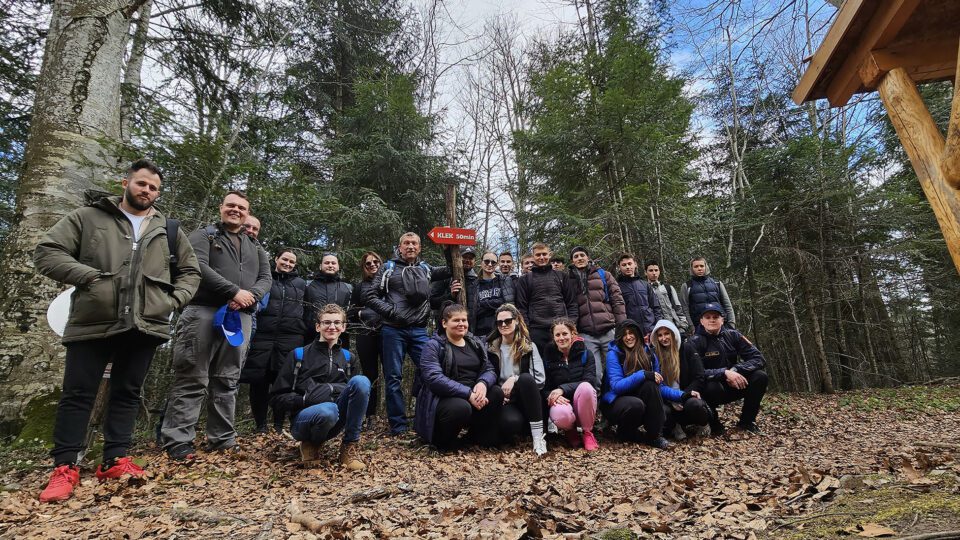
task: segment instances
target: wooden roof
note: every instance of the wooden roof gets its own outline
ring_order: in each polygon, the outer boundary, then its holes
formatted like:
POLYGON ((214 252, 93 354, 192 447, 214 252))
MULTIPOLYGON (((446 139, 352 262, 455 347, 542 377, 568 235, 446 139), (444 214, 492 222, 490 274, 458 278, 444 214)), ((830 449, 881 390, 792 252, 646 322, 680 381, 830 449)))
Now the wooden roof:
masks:
POLYGON ((902 67, 916 83, 954 78, 960 44, 960 0, 846 0, 823 42, 812 58, 792 96, 797 104, 812 100, 827 98, 832 107, 846 104, 854 94, 874 91, 883 75, 891 69, 902 67))

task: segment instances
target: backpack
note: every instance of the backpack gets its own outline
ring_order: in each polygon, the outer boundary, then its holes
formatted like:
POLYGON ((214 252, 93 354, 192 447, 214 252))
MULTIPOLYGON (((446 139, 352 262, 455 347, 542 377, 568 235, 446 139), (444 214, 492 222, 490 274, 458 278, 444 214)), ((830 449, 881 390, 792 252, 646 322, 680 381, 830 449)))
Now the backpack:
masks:
MULTIPOLYGON (((432 269, 426 262, 420 261, 416 266, 422 269, 426 272, 426 286, 425 290, 419 283, 414 283, 418 287, 405 287, 404 294, 408 302, 413 305, 419 305, 426 301, 430 296, 430 283, 432 280, 432 269)), ((379 287, 385 293, 389 293, 389 280, 396 267, 396 263, 393 259, 385 263, 385 269, 379 287)), ((412 267, 408 266, 403 269, 412 268, 412 267)), ((404 277, 402 272, 400 277, 404 277)))
MULTIPOLYGON (((302 365, 303 358, 304 352, 304 347, 296 347, 294 350, 295 359, 296 361, 293 376, 293 384, 295 387, 298 377, 299 371, 302 365)), ((351 359, 350 351, 346 349, 341 349, 344 355, 346 361, 349 363, 351 359)))
POLYGON ((604 302, 610 305, 610 300, 608 287, 605 269, 597 267, 598 273, 602 280, 604 292, 604 302))
POLYGON ((180 224, 179 220, 167 218, 165 223, 168 246, 169 256, 169 266, 171 281, 175 280, 181 273, 178 266, 179 261, 178 252, 178 236, 180 224))

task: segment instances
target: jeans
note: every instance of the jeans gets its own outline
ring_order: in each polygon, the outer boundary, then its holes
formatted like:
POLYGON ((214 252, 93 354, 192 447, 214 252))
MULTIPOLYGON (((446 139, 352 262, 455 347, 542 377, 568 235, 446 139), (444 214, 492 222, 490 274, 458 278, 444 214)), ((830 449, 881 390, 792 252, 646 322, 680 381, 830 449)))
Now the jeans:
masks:
POLYGON ((402 372, 404 355, 408 353, 415 366, 419 366, 422 349, 428 340, 425 329, 421 327, 409 327, 401 328, 384 325, 381 332, 382 338, 383 372, 386 385, 386 407, 391 433, 396 434, 405 432, 407 428, 406 406, 402 390, 402 372))
POLYGON ((334 402, 329 402, 313 405, 302 410, 293 419, 291 433, 296 440, 321 443, 332 438, 343 429, 343 443, 358 442, 370 394, 370 380, 360 374, 351 378, 343 391, 334 402))

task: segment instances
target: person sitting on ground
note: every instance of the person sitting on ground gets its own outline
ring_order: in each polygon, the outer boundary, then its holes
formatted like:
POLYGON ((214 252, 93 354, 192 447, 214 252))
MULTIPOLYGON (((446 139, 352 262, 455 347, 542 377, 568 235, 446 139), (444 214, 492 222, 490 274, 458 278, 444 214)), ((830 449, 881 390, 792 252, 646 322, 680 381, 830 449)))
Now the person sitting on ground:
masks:
MULTIPOLYGON (((704 306, 699 328, 691 340, 703 362, 705 382, 701 395, 714 411, 721 405, 743 399, 744 401, 737 426, 741 429, 754 433, 760 433, 756 420, 768 383, 768 377, 764 369, 765 359, 758 349, 738 331, 724 326, 723 308, 717 303, 709 303, 704 306)), ((716 413, 709 419, 712 435, 721 435, 725 430, 716 413)))
POLYGON ((662 429, 665 421, 661 385, 663 378, 658 372, 656 358, 643 341, 643 331, 639 324, 630 318, 617 325, 615 344, 611 344, 607 359, 605 389, 603 396, 603 413, 612 425, 616 425, 618 438, 627 441, 643 442, 656 448, 665 449, 671 445, 662 437, 662 429), (638 428, 643 425, 645 433, 641 434, 638 428))
POLYGON ((337 304, 328 304, 319 311, 315 325, 318 339, 304 347, 295 349, 288 355, 271 388, 271 404, 274 409, 291 415, 291 434, 300 444, 301 457, 306 465, 313 465, 318 461, 322 444, 344 430, 339 455, 339 463, 349 470, 356 471, 364 469, 365 465, 359 458, 359 441, 370 393, 370 380, 362 375, 353 375, 357 370, 348 351, 340 346, 339 341, 346 324, 346 312, 337 304))
POLYGON ((449 303, 443 309, 441 315, 442 330, 433 336, 423 348, 418 367, 420 385, 414 424, 415 431, 424 441, 435 446, 442 452, 457 449, 461 430, 468 429, 470 439, 483 446, 495 446, 499 439, 499 419, 504 399, 502 390, 496 384, 496 374, 487 356, 483 343, 469 332, 467 308, 459 304, 449 303))
POLYGON ((542 399, 540 394, 545 382, 543 362, 536 346, 529 337, 529 332, 519 312, 514 305, 508 303, 499 307, 495 314, 497 332, 491 333, 487 340, 487 352, 497 376, 497 383, 503 391, 504 399, 500 425, 501 437, 508 440, 529 430, 532 435, 534 452, 540 457, 547 452, 543 422, 542 399))
POLYGON ((705 435, 711 414, 710 409, 700 395, 704 382, 703 366, 699 355, 691 341, 681 342, 680 330, 671 321, 663 319, 656 323, 651 341, 659 363, 664 385, 673 389, 682 392, 678 399, 675 391, 669 394, 661 393, 665 401, 664 408, 666 415, 664 434, 672 434, 676 440, 686 439, 685 426, 698 426, 698 433, 705 435))
POLYGON ((569 319, 557 319, 550 328, 554 340, 547 346, 544 358, 545 362, 546 382, 543 392, 549 409, 549 417, 558 428, 564 431, 568 442, 572 447, 576 448, 582 445, 587 451, 596 451, 599 447, 593 432, 597 409, 597 396, 599 385, 597 378, 594 355, 587 350, 582 338, 577 335, 576 325, 569 319), (582 439, 577 430, 578 424, 582 431, 582 439))

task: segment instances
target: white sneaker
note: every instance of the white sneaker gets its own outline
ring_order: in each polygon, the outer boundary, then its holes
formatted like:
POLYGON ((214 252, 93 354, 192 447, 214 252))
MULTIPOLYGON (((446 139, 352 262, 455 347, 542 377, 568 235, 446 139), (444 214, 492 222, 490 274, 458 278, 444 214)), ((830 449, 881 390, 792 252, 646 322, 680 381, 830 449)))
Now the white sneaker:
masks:
POLYGON ((553 419, 548 418, 547 421, 547 432, 552 434, 556 434, 559 433, 559 430, 555 423, 551 420, 553 419))
POLYGON ((677 441, 681 441, 686 439, 687 437, 683 427, 676 423, 672 432, 672 437, 677 441))
POLYGON ((539 457, 541 457, 547 453, 546 437, 542 434, 541 436, 533 438, 533 447, 535 454, 539 457))

